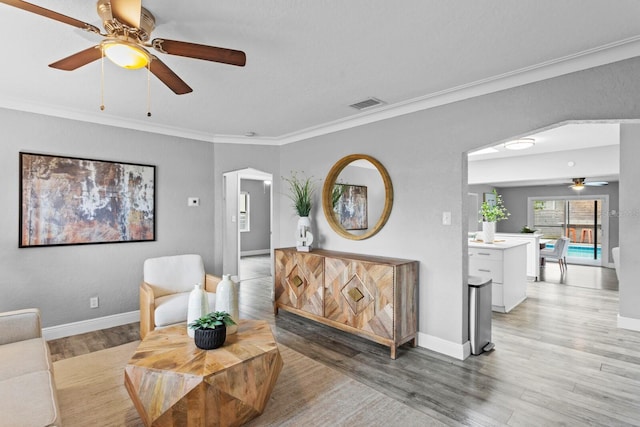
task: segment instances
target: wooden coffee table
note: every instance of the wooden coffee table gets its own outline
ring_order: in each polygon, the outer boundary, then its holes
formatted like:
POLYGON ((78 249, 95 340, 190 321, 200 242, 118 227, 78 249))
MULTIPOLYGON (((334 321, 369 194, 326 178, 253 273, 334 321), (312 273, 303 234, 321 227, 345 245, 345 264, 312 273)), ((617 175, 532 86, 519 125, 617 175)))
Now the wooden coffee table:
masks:
POLYGON ((185 324, 152 331, 143 340, 125 368, 125 386, 137 410, 146 426, 235 426, 240 425, 260 415, 264 409, 282 368, 283 362, 269 325, 266 321, 241 320, 236 334, 228 335, 224 346, 213 350, 202 350, 196 347, 193 338, 188 337, 185 324))

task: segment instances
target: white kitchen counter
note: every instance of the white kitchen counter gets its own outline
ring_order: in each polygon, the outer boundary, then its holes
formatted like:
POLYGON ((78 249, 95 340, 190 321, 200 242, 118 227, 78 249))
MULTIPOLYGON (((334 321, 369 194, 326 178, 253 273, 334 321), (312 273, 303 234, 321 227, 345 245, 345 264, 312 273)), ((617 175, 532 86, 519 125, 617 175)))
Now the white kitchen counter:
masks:
POLYGON ((528 242, 524 240, 508 240, 489 244, 481 242, 469 241, 469 276, 478 276, 484 279, 492 279, 492 310, 505 313, 510 311, 519 304, 526 299, 527 273, 527 248, 528 242))
POLYGON ((485 243, 480 241, 470 240, 468 246, 475 248, 481 248, 503 250, 508 249, 514 247, 528 244, 528 241, 523 240, 503 239, 505 240, 498 239, 498 241, 491 243, 485 243))

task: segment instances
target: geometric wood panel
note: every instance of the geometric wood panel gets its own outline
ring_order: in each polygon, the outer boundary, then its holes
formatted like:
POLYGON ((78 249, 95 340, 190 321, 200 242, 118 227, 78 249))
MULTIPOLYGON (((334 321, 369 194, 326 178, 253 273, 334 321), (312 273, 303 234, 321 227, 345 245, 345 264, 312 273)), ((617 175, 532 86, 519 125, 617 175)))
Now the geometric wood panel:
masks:
POLYGON ((186 324, 152 331, 146 336, 125 368, 125 386, 137 410, 146 426, 238 426, 258 416, 263 412, 283 365, 281 357, 267 321, 240 320, 236 334, 228 335, 223 347, 212 350, 203 350, 196 348, 193 338, 187 337, 186 324))
POLYGON ((407 342, 416 345, 417 321, 418 261, 346 253, 317 249, 312 252, 299 252, 294 248, 275 249, 275 297, 274 306, 275 314, 281 308, 339 329, 356 334, 391 347, 391 358, 395 359, 397 347, 407 342))
POLYGON ((275 297, 277 302, 317 315, 323 315, 324 273, 324 258, 307 253, 277 251, 275 255, 275 297))
POLYGON ((372 333, 380 337, 394 339, 393 323, 393 267, 389 266, 359 261, 336 258, 326 258, 325 263, 325 316, 329 319, 372 333))

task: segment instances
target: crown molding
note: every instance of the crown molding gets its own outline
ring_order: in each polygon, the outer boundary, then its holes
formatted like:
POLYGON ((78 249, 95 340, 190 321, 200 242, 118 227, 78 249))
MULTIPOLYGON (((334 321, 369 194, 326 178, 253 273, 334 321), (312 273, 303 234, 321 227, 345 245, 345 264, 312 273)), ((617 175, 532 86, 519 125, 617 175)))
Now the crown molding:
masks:
POLYGON ((488 94, 615 62, 640 56, 640 36, 636 36, 553 60, 509 72, 394 104, 387 104, 373 110, 283 135, 274 137, 210 134, 177 127, 166 126, 155 122, 115 117, 103 112, 91 112, 61 108, 49 105, 28 103, 21 100, 4 97, 0 102, 0 107, 16 110, 130 129, 215 143, 271 145, 280 146, 416 112, 479 96, 488 94))
POLYGON ((283 145, 363 125, 440 106, 459 101, 504 90, 612 63, 640 56, 640 35, 580 52, 567 56, 455 87, 398 103, 385 105, 372 111, 291 133, 280 137, 280 144, 283 145))

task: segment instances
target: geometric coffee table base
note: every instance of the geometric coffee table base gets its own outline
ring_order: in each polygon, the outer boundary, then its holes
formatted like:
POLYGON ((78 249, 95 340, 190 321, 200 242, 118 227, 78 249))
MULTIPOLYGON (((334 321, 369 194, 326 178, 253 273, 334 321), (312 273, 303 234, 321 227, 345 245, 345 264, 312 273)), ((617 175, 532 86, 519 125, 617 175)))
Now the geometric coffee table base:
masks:
POLYGON ((282 359, 268 323, 264 321, 240 320, 237 334, 229 335, 223 347, 207 351, 198 349, 187 334, 185 325, 153 331, 145 337, 125 369, 125 385, 137 410, 146 426, 238 426, 258 416, 263 412, 283 365, 282 359))

